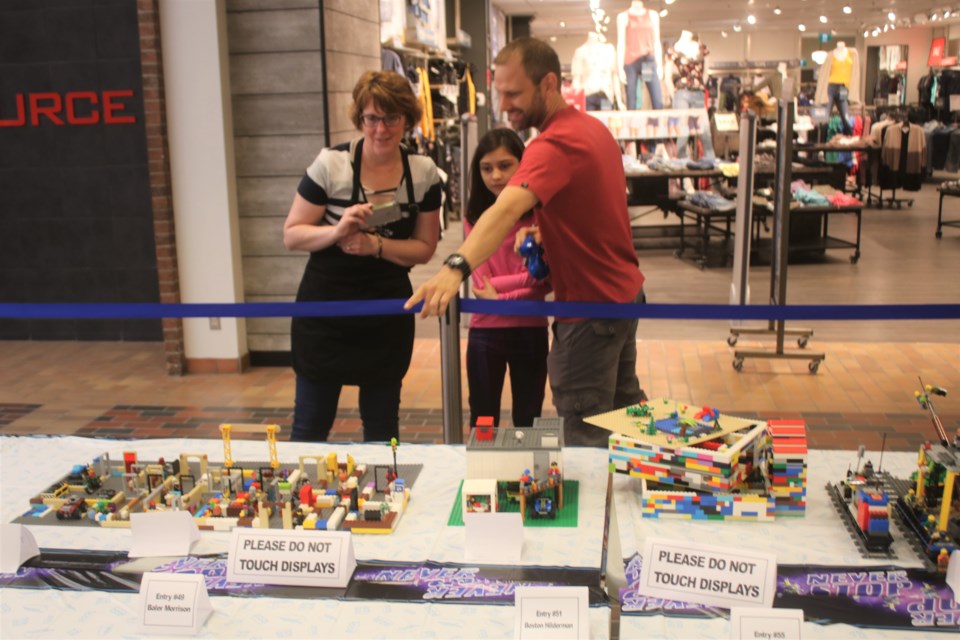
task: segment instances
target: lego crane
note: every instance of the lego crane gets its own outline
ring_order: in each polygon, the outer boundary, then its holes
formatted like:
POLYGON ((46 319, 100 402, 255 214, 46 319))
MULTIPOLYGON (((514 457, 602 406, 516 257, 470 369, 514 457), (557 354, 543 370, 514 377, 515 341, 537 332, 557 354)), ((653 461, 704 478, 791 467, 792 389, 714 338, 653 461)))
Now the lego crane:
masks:
POLYGON ((278 469, 280 465, 277 452, 276 441, 276 436, 280 429, 279 425, 273 424, 264 425, 256 424, 221 424, 220 429, 222 437, 224 452, 224 463, 225 467, 232 467, 233 463, 231 447, 231 432, 256 433, 262 431, 266 432, 266 437, 269 448, 270 460, 270 466, 274 469, 278 469))

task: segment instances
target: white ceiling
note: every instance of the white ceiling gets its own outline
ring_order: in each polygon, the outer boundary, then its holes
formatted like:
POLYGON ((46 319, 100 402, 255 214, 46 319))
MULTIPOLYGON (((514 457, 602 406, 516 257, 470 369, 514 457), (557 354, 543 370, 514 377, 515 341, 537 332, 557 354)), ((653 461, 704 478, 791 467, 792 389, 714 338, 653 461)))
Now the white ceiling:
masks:
MULTIPOLYGON (((956 0, 677 0, 668 5, 666 0, 651 0, 644 3, 647 8, 668 11, 667 15, 661 18, 661 31, 665 34, 677 34, 682 28, 693 31, 726 30, 732 32, 737 26, 745 31, 767 29, 797 29, 799 23, 805 24, 808 35, 833 30, 843 33, 860 33, 888 23, 887 13, 893 11, 896 15, 896 24, 899 29, 923 22, 928 26, 937 26, 943 18, 930 22, 930 16, 935 10, 941 17, 944 10, 960 13, 960 2, 956 0), (756 17, 756 25, 748 24, 747 17, 750 13, 756 17), (844 4, 851 6, 852 14, 843 14, 844 4), (819 19, 823 14, 829 22, 822 25, 819 19), (782 10, 779 16, 774 13, 775 7, 782 10)), ((493 4, 508 15, 533 15, 532 34, 543 39, 550 36, 583 35, 595 28, 588 0, 493 0, 493 4)), ((608 38, 616 40, 615 15, 630 6, 631 0, 593 0, 610 18, 608 38)), ((960 24, 960 18, 950 17, 948 23, 960 24)))

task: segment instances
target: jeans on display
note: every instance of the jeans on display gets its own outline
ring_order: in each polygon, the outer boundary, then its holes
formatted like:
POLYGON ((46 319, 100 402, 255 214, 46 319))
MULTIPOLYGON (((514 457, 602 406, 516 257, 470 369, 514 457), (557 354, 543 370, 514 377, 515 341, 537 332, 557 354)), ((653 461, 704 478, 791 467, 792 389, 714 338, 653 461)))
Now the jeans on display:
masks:
POLYGON ((836 106, 840 115, 844 135, 852 135, 853 131, 849 121, 849 104, 848 89, 845 85, 836 83, 829 83, 827 86, 828 97, 830 106, 836 106))
POLYGON ((585 106, 587 111, 592 111, 611 110, 613 105, 607 95, 602 92, 596 92, 585 97, 585 106))
POLYGON ((646 85, 650 95, 652 109, 663 109, 663 102, 660 81, 657 75, 657 63, 652 53, 639 58, 623 66, 626 74, 627 94, 627 109, 633 110, 638 108, 638 92, 637 83, 638 79, 642 79, 646 85))
MULTIPOLYGON (((301 376, 297 376, 295 404, 291 436, 291 441, 326 441, 333 426, 342 385, 333 384, 320 384, 312 382, 301 376)), ((399 407, 402 381, 393 384, 371 385, 360 385, 358 400, 365 442, 382 442, 399 436, 399 407)))
MULTIPOLYGON (((678 89, 673 96, 673 109, 685 109, 705 107, 705 92, 701 90, 692 90, 678 89)), ((715 159, 715 154, 712 143, 712 138, 709 123, 705 122, 701 124, 700 138, 703 148, 703 159, 715 159)), ((684 132, 677 140, 677 158, 683 158, 687 157, 688 133, 684 132)))
POLYGON ((547 377, 548 329, 544 327, 470 328, 466 358, 467 365, 471 426, 475 425, 478 417, 493 416, 495 427, 500 425, 501 400, 506 371, 509 365, 512 397, 512 420, 515 427, 532 427, 534 417, 541 417, 547 377))

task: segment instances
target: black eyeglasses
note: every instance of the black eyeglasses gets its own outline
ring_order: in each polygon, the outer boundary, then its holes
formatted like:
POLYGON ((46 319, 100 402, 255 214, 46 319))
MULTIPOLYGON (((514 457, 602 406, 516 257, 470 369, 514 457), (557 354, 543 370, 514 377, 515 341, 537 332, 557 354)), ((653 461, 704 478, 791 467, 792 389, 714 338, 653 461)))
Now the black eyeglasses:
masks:
POLYGON ((387 127, 395 127, 403 120, 403 116, 400 114, 390 114, 383 116, 379 116, 372 114, 363 114, 360 119, 363 125, 374 130, 381 122, 387 127))

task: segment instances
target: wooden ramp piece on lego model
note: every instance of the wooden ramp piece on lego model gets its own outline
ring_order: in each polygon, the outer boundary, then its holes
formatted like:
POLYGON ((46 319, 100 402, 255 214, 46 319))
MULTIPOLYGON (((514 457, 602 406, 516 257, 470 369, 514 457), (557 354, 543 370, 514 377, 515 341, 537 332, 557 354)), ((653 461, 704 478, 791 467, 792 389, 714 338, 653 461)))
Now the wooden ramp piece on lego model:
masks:
POLYGON ((696 444, 757 426, 759 421, 730 416, 709 408, 683 404, 671 399, 659 398, 639 404, 584 418, 586 422, 610 431, 615 435, 623 436, 657 446, 674 448, 696 444))

